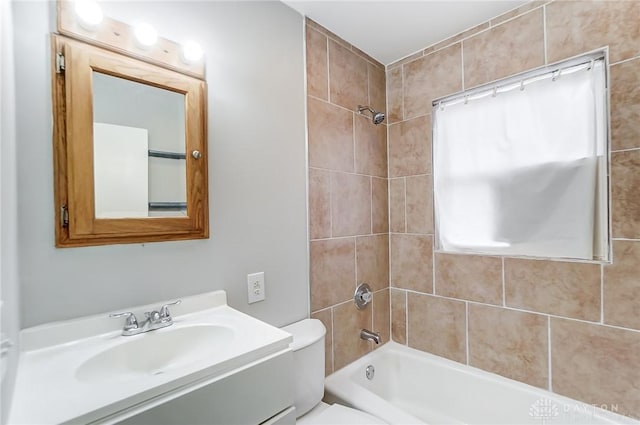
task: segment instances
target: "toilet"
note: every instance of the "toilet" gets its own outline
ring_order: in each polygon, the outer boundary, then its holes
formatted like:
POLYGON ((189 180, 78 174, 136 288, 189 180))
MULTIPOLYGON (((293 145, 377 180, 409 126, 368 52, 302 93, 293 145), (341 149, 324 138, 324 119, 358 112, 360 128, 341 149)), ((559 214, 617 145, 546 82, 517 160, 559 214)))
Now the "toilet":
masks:
POLYGON ((294 359, 295 393, 296 423, 306 425, 359 425, 385 424, 387 423, 367 413, 351 408, 337 404, 328 405, 322 401, 324 389, 325 346, 324 342, 326 330, 322 322, 316 319, 306 319, 281 328, 294 336, 291 345, 294 359))

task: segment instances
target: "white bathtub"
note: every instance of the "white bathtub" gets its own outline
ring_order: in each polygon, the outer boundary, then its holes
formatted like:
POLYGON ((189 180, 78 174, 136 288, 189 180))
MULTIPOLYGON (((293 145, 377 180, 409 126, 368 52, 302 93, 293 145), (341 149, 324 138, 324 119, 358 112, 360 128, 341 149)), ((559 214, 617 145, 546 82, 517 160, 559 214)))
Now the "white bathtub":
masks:
MULTIPOLYGON (((332 403, 336 402, 368 412, 393 425, 406 424, 521 424, 545 425, 568 424, 636 424, 640 423, 629 418, 534 387, 395 343, 390 342, 326 378, 325 401, 332 403), (370 364, 376 369, 372 380, 366 378, 366 369, 370 364)), ((610 406, 611 411, 615 410, 617 406, 610 406)))

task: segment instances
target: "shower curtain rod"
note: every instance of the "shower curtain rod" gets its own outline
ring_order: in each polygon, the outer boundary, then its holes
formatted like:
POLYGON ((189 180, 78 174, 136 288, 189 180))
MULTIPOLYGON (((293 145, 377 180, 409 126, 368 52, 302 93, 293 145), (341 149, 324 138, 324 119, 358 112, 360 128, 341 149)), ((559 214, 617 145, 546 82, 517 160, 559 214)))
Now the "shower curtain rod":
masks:
POLYGON ((607 49, 602 49, 566 60, 547 65, 506 78, 481 85, 461 92, 435 99, 432 103, 433 108, 439 107, 444 108, 445 106, 459 103, 484 97, 491 95, 495 96, 500 93, 508 91, 519 87, 524 91, 526 84, 541 80, 550 76, 555 80, 568 71, 573 72, 587 67, 590 69, 597 61, 604 61, 607 55, 607 49))

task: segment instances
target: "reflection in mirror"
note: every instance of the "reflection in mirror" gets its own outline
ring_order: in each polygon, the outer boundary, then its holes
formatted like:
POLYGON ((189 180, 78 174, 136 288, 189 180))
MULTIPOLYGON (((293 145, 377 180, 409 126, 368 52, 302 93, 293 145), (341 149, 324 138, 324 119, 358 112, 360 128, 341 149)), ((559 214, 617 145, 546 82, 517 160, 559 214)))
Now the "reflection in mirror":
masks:
POLYGON ((95 203, 95 218, 114 218, 182 216, 186 215, 185 102, 184 94, 93 71, 94 163, 95 203))

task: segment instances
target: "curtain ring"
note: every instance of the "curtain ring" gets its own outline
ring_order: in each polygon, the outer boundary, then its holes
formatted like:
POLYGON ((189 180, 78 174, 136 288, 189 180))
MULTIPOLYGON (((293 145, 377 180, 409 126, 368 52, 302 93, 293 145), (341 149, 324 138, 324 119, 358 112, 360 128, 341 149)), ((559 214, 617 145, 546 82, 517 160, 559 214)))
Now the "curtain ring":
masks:
POLYGON ((467 94, 464 98, 464 103, 465 105, 468 104, 469 97, 467 94))
POLYGON ((556 74, 552 77, 552 81, 555 81, 560 78, 561 74, 561 69, 560 69, 556 71, 558 73, 556 74))
POLYGON ((496 97, 497 95, 497 86, 493 88, 493 92, 492 97, 496 97))
POLYGON ((521 80, 520 87, 520 91, 524 91, 525 86, 524 85, 524 80, 521 80))
POLYGON ((444 106, 442 102, 438 102, 440 103, 438 104, 441 111, 444 111, 444 106))
POLYGON ((589 71, 593 68, 595 61, 595 59, 591 59, 590 63, 587 69, 589 71))

